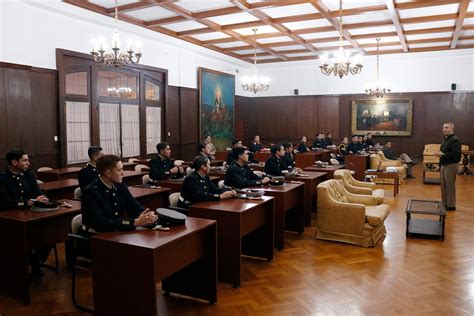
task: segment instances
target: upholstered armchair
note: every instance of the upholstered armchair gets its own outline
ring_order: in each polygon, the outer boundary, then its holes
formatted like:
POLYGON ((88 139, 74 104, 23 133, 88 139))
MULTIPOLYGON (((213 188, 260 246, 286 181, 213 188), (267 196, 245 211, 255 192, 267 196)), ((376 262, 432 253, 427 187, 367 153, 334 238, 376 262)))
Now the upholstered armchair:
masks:
POLYGON ((374 246, 386 233, 384 222, 389 214, 389 206, 386 204, 377 205, 376 197, 365 195, 356 195, 348 192, 344 187, 342 181, 332 179, 319 184, 317 188, 318 192, 317 197, 317 227, 316 238, 319 239, 336 241, 360 245, 366 247, 374 246))
POLYGON ((385 189, 375 189, 375 183, 359 181, 353 178, 349 170, 343 169, 334 171, 334 179, 341 180, 346 190, 351 193, 356 194, 367 195, 372 196, 376 198, 377 204, 382 204, 384 201, 385 189))
POLYGON ((385 157, 385 156, 382 151, 377 152, 377 153, 370 155, 370 168, 373 169, 385 170, 388 167, 397 167, 397 169, 400 175, 400 180, 404 178, 406 178, 406 168, 402 163, 400 159, 395 160, 391 160, 385 157))

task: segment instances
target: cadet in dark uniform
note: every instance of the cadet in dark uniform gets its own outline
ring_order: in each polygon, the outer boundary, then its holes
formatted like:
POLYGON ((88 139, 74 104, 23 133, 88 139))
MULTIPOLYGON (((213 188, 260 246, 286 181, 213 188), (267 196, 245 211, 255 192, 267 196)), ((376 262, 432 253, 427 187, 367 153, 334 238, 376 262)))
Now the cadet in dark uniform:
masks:
POLYGON ((333 144, 332 137, 331 133, 327 133, 326 135, 325 142, 325 147, 330 146, 334 145, 333 144))
POLYGON ((152 224, 156 221, 157 217, 153 211, 140 205, 134 197, 130 193, 127 186, 122 181, 124 175, 122 162, 118 156, 112 155, 105 155, 97 160, 97 168, 100 174, 97 180, 86 187, 82 194, 82 208, 81 206, 83 227, 80 228, 79 233, 83 235, 89 235, 88 229, 92 229, 98 232, 125 231, 133 230, 138 226, 142 226, 152 224))
POLYGON ((202 155, 209 159, 209 160, 213 160, 213 156, 210 153, 211 149, 211 145, 208 143, 202 143, 198 145, 198 155, 202 155))
MULTIPOLYGON (((28 155, 20 149, 14 149, 6 154, 6 159, 9 167, 4 172, 0 174, 0 210, 27 208, 31 207, 33 204, 32 198, 42 202, 49 202, 48 198, 44 196, 38 185, 35 177, 29 169, 30 165, 28 155)), ((45 262, 53 246, 45 247, 33 250, 29 260, 32 268, 32 275, 36 277, 42 277, 43 273, 40 268, 40 262, 45 262)))
POLYGON ((461 158, 461 143, 454 133, 454 125, 451 121, 443 124, 444 141, 441 145, 440 152, 435 155, 440 157, 440 163, 441 167, 440 171, 442 199, 445 204, 448 211, 452 211, 456 210, 456 189, 455 185, 458 168, 458 164, 461 158))
POLYGON ((362 142, 362 136, 358 136, 357 139, 356 146, 357 152, 359 152, 363 150, 364 148, 362 142))
POLYGON ((96 167, 96 163, 97 159, 103 156, 102 148, 98 146, 91 146, 88 150, 88 155, 90 160, 82 170, 79 173, 78 177, 79 185, 82 191, 91 183, 95 181, 98 178, 99 174, 96 167))
POLYGON ((361 142, 363 150, 367 150, 369 147, 368 142, 367 144, 368 139, 366 135, 364 135, 362 139, 362 144, 361 142))
POLYGON ((230 187, 243 188, 251 186, 266 184, 270 181, 270 178, 266 177, 263 178, 258 176, 248 167, 249 157, 247 150, 243 148, 238 148, 233 150, 236 160, 230 164, 225 176, 225 185, 230 187))
POLYGON ((308 150, 307 143, 306 145, 307 141, 307 140, 305 136, 302 136, 302 137, 297 149, 299 153, 300 152, 307 152, 311 150, 309 148, 308 150))
POLYGON ((232 149, 228 154, 226 161, 227 166, 229 166, 235 159, 234 155, 234 151, 233 150, 237 148, 242 148, 244 147, 241 140, 239 139, 234 139, 232 142, 232 149))
POLYGON ((358 152, 358 144, 357 146, 358 140, 358 136, 353 134, 351 143, 348 144, 348 149, 350 154, 351 153, 353 154, 358 152))
POLYGON ((260 138, 257 134, 254 138, 254 139, 249 148, 249 150, 253 153, 259 152, 263 147, 260 143, 260 138))
POLYGON ((235 191, 227 191, 224 189, 220 189, 209 179, 208 175, 210 171, 210 160, 206 157, 202 155, 199 155, 194 158, 192 168, 195 170, 185 178, 182 185, 180 197, 178 203, 179 207, 186 208, 192 204, 205 201, 219 201, 236 195, 235 191))
POLYGON ((283 160, 287 168, 287 170, 292 171, 296 164, 294 159, 293 148, 293 144, 289 142, 287 142, 283 144, 283 145, 285 152, 285 156, 284 154, 283 160))
POLYGON ((337 147, 338 151, 338 155, 336 157, 337 160, 342 163, 344 162, 344 157, 350 153, 350 151, 348 145, 348 139, 349 138, 345 137, 341 139, 341 144, 337 147))
POLYGON ((150 169, 149 176, 151 181, 162 180, 167 178, 172 177, 178 178, 184 176, 184 169, 180 166, 175 166, 173 162, 170 159, 171 154, 171 150, 169 144, 165 142, 161 142, 156 145, 157 152, 157 156, 150 160, 150 169))
POLYGON ((324 143, 322 138, 322 134, 321 133, 317 135, 313 145, 313 149, 323 149, 324 143))
POLYGON ((373 146, 374 146, 374 144, 372 140, 372 135, 371 133, 367 133, 367 143, 366 141, 368 148, 369 148, 373 146))

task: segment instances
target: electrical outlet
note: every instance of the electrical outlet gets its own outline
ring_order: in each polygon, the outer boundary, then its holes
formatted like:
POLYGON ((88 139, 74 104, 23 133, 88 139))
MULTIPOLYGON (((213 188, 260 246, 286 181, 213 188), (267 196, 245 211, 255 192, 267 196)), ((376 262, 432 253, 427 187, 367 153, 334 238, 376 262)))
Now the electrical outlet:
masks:
POLYGON ((54 141, 57 142, 58 142, 58 136, 54 136, 54 141))
POLYGON ((171 135, 171 133, 169 131, 167 136, 170 137, 171 135))

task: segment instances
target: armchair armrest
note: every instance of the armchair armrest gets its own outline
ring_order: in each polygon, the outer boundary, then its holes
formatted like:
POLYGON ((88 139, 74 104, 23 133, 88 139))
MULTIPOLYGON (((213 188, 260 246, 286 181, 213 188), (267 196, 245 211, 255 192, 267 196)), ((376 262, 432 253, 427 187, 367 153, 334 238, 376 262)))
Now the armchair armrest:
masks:
POLYGON ((364 205, 360 204, 335 202, 334 201, 324 207, 320 207, 318 202, 317 223, 317 229, 322 231, 331 232, 335 232, 347 234, 361 234, 363 230, 364 224, 366 222, 365 209, 364 205))
POLYGON ((365 182, 354 179, 352 179, 352 185, 358 187, 363 187, 371 189, 371 190, 374 189, 376 184, 371 182, 365 182))
POLYGON ((355 194, 366 195, 370 195, 372 194, 372 190, 369 188, 361 187, 352 185, 347 183, 348 184, 345 184, 346 189, 351 193, 355 194))
POLYGON ((350 203, 354 203, 361 204, 367 206, 373 206, 377 205, 377 201, 375 197, 368 195, 362 195, 358 194, 346 193, 346 196, 348 200, 350 203))

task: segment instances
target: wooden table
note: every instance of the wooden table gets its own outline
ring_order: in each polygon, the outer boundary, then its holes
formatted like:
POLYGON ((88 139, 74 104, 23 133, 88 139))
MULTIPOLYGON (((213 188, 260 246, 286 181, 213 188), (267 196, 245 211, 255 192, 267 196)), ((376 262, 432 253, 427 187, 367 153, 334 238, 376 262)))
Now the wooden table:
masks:
POLYGON ((79 173, 82 168, 80 167, 66 167, 68 168, 63 168, 45 171, 41 171, 37 173, 38 177, 38 179, 44 182, 61 180, 70 179, 77 179, 79 173))
POLYGON ((330 179, 334 178, 334 172, 337 170, 346 168, 345 165, 341 164, 342 165, 329 165, 326 167, 321 167, 317 165, 310 166, 303 169, 305 171, 319 172, 323 172, 327 173, 327 178, 330 179))
POLYGON ((50 200, 69 199, 74 199, 74 190, 79 187, 79 183, 77 179, 65 179, 67 180, 62 180, 47 182, 39 184, 40 188, 50 200))
POLYGON ((147 174, 149 172, 124 170, 124 176, 123 181, 129 186, 137 185, 142 184, 142 177, 147 174))
MULTIPOLYGON (((182 185, 184 180, 184 178, 179 178, 181 179, 173 179, 175 180, 168 179, 156 181, 155 183, 160 186, 164 188, 169 188, 171 189, 171 193, 180 192, 181 192, 182 185)), ((217 186, 217 184, 220 180, 220 178, 216 176, 209 176, 210 180, 214 182, 217 186)))
POLYGON ((445 234, 444 235, 445 227, 445 220, 447 213, 443 201, 418 200, 409 198, 406 209, 406 237, 409 237, 413 235, 425 237, 435 237, 444 240, 445 234), (416 214, 423 215, 425 218, 413 218, 411 217, 416 214), (437 219, 430 219, 426 218, 426 215, 440 217, 437 219))
POLYGON ((327 174, 323 172, 314 172, 304 171, 303 176, 299 176, 294 178, 294 180, 304 182, 304 198, 305 220, 305 226, 311 225, 311 213, 316 211, 317 207, 317 185, 327 179, 327 174))
POLYGON ((279 250, 284 249, 284 234, 285 230, 303 233, 305 224, 304 195, 304 183, 285 183, 281 186, 272 186, 268 185, 252 187, 250 189, 261 189, 265 191, 265 195, 275 197, 275 247, 279 250))
POLYGON ((123 168, 124 170, 128 170, 133 171, 136 169, 134 169, 137 164, 138 166, 138 163, 124 162, 122 162, 123 168))
POLYGON ((152 159, 141 159, 136 161, 137 164, 141 164, 145 165, 149 167, 150 163, 150 160, 152 159))
POLYGON ((394 198, 399 192, 399 174, 398 172, 394 172, 374 171, 369 171, 370 170, 366 171, 367 176, 368 175, 374 175, 379 178, 384 179, 394 179, 393 186, 394 184, 393 193, 394 198))
POLYGON ((91 255, 93 262, 93 281, 94 307, 96 315, 158 315, 158 309, 156 295, 156 283, 162 280, 162 289, 167 293, 176 293, 206 300, 214 304, 217 300, 216 225, 216 221, 187 217, 185 225, 171 227, 170 231, 139 230, 130 232, 116 232, 99 234, 91 238, 91 255))
MULTIPOLYGON (((219 160, 215 159, 217 160, 210 160, 210 165, 214 167, 221 166, 222 166, 225 161, 226 160, 219 160)), ((185 161, 183 164, 183 166, 192 166, 193 161, 185 161)))
POLYGON ((253 163, 249 163, 248 166, 252 169, 250 170, 254 170, 264 172, 265 164, 266 163, 258 163, 260 164, 253 163))
POLYGON ((220 179, 218 180, 224 180, 225 178, 226 170, 221 169, 217 170, 212 170, 212 168, 208 176, 216 177, 220 179))
POLYGON ((170 188, 149 188, 133 186, 128 187, 131 194, 136 198, 139 203, 145 207, 152 209, 150 210, 155 210, 158 208, 169 207, 169 201, 168 197, 171 192, 170 188))
POLYGON ((463 150, 462 153, 463 156, 462 161, 463 166, 460 172, 458 173, 461 175, 465 174, 467 175, 471 175, 474 173, 470 170, 469 165, 470 156, 474 155, 474 150, 463 150))
POLYGON ((218 243, 218 280, 224 282, 232 284, 236 287, 241 286, 241 254, 264 258, 268 261, 273 260, 274 234, 274 198, 265 195, 261 200, 249 200, 233 198, 224 200, 217 202, 203 202, 195 204, 189 206, 189 216, 197 217, 216 220, 218 229, 217 237, 218 243))
POLYGON ((307 152, 299 153, 295 155, 295 159, 296 167, 303 169, 310 166, 314 165, 317 160, 321 160, 323 153, 322 151, 309 151, 311 152, 307 152))
POLYGON ((344 156, 344 162, 352 164, 354 167, 355 174, 354 177, 357 180, 361 181, 365 181, 365 172, 370 166, 370 154, 350 154, 352 155, 348 155, 344 156))
POLYGON ((15 297, 23 300, 25 304, 30 304, 31 300, 30 290, 29 261, 28 257, 32 250, 63 242, 67 239, 67 235, 70 231, 71 221, 74 216, 80 213, 80 202, 71 200, 62 200, 72 204, 72 208, 60 207, 58 210, 49 212, 32 212, 28 209, 17 209, 2 211, 0 213, 0 252, 2 255, 0 262, 0 294, 15 297))
POLYGON ((264 151, 266 152, 256 152, 254 155, 253 159, 260 162, 266 162, 266 161, 271 155, 272 154, 268 151, 264 151))

